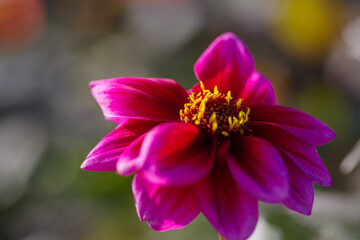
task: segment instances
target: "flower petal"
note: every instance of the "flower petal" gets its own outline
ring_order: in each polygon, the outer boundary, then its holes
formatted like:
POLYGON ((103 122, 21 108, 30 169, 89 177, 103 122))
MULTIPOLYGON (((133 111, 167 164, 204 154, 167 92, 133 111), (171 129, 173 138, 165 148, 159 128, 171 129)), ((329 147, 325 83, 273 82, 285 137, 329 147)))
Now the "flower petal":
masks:
POLYGON ((201 88, 200 83, 196 83, 191 89, 187 90, 187 94, 190 95, 194 92, 195 93, 197 93, 201 91, 201 88))
POLYGON ((228 169, 217 167, 204 179, 196 185, 196 190, 199 206, 204 215, 217 231, 227 240, 240 240, 247 239, 254 229, 258 219, 258 205, 256 200, 241 189, 233 179, 228 169))
POLYGON ((128 176, 132 174, 138 170, 142 167, 144 163, 143 161, 144 159, 139 157, 140 153, 140 150, 144 139, 146 135, 146 133, 136 139, 128 146, 127 146, 119 157, 116 166, 116 170, 118 174, 124 176, 128 176))
POLYGON ((276 103, 275 93, 272 85, 270 81, 266 78, 256 71, 254 71, 249 78, 240 96, 243 100, 244 105, 251 107, 254 105, 262 104, 266 104, 275 105, 276 103))
POLYGON ((243 42, 232 33, 228 32, 220 36, 208 47, 197 61, 194 67, 194 70, 198 80, 203 81, 206 89, 214 89, 215 85, 218 86, 219 91, 225 93, 231 90, 232 96, 236 99, 238 98, 254 68, 254 61, 249 51, 243 42))
POLYGON ((324 164, 318 155, 316 150, 314 146, 298 138, 284 130, 276 126, 270 125, 259 124, 255 122, 249 122, 248 125, 253 131, 253 135, 256 136, 261 137, 275 144, 276 147, 290 158, 310 179, 323 186, 331 186, 332 183, 330 175, 324 164))
POLYGON ((260 107, 256 107, 251 109, 250 117, 252 121, 256 121, 267 122, 272 123, 299 138, 313 145, 318 146, 323 145, 329 142, 335 138, 335 132, 331 130, 328 126, 323 123, 310 115, 292 108, 281 106, 262 106, 260 107))
POLYGON ((145 137, 141 150, 140 157, 144 157, 144 163, 143 170, 146 177, 154 183, 162 185, 188 185, 201 179, 208 174, 214 163, 214 154, 215 148, 214 143, 210 142, 199 132, 198 128, 191 124, 183 123, 163 123, 152 129, 145 137))
POLYGON ((106 119, 116 122, 118 122, 125 118, 145 120, 162 121, 180 121, 179 115, 179 111, 183 106, 188 96, 185 89, 182 88, 179 84, 172 80, 166 79, 161 79, 131 78, 113 78, 115 79, 110 79, 91 82, 90 86, 93 94, 102 109, 106 119))
POLYGON ((149 130, 158 123, 157 122, 145 121, 133 120, 129 120, 120 125, 101 140, 89 154, 86 159, 81 166, 81 168, 86 170, 93 171, 116 171, 116 164, 120 156, 126 147, 133 141, 149 130))
POLYGON ((290 178, 290 189, 288 198, 282 203, 287 207, 292 210, 306 215, 311 215, 312 209, 314 198, 314 189, 312 181, 306 177, 306 175, 302 172, 300 168, 295 165, 285 154, 284 156, 285 162, 287 166, 290 178))
POLYGON ((270 203, 277 203, 281 202, 288 197, 289 189, 289 184, 288 173, 281 156, 274 146, 266 141, 260 138, 248 136, 249 137, 240 137, 233 139, 228 157, 228 164, 233 177, 242 188, 255 198, 262 201, 270 203))
POLYGON ((140 171, 135 176, 133 182, 133 191, 135 200, 135 204, 139 217, 143 221, 147 221, 151 228, 157 231, 163 231, 183 228, 193 220, 200 212, 193 189, 193 187, 161 187, 148 181, 142 174, 140 171))

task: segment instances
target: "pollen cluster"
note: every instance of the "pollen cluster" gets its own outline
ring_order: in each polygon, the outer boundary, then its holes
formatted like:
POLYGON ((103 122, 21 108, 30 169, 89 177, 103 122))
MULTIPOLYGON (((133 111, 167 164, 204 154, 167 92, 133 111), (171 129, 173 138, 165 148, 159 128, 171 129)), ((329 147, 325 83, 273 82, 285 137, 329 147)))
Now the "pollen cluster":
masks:
POLYGON ((200 82, 201 90, 188 96, 189 102, 184 104, 184 108, 180 112, 180 120, 186 123, 191 123, 197 126, 201 129, 209 133, 219 137, 227 137, 232 134, 238 133, 239 134, 244 135, 247 129, 245 124, 249 118, 250 108, 246 107, 242 108, 242 99, 234 100, 229 90, 226 94, 219 92, 216 85, 212 93, 210 90, 205 90, 203 83, 200 82))

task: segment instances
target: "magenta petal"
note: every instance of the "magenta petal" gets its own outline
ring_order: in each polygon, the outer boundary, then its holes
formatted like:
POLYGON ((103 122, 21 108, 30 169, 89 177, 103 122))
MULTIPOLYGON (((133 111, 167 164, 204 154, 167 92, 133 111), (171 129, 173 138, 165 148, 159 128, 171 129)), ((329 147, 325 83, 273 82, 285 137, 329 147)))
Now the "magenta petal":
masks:
POLYGON ((284 130, 278 127, 271 125, 267 125, 259 124, 252 122, 248 124, 253 131, 253 135, 264 138, 271 142, 275 144, 278 149, 285 154, 301 168, 301 169, 310 179, 323 186, 330 186, 332 183, 330 175, 324 164, 318 155, 316 150, 314 146, 298 138, 284 130))
POLYGON ((335 133, 326 125, 320 121, 310 115, 292 108, 281 106, 262 106, 252 108, 250 116, 252 121, 255 121, 272 123, 299 138, 313 145, 318 146, 323 145, 329 142, 335 138, 335 133))
POLYGON ((256 200, 240 188, 237 183, 233 179, 227 168, 215 168, 208 177, 207 177, 196 185, 196 190, 199 206, 204 215, 217 231, 227 240, 240 240, 247 239, 253 231, 256 225, 258 218, 258 205, 256 200))
POLYGON ((86 159, 81 166, 81 168, 86 170, 93 171, 116 171, 116 164, 120 156, 126 147, 133 141, 156 125, 158 123, 147 121, 129 120, 120 125, 101 140, 89 154, 86 159))
POLYGON ((133 191, 135 200, 135 204, 139 217, 143 221, 147 221, 151 228, 157 231, 163 231, 183 228, 193 220, 200 212, 196 199, 195 194, 192 187, 161 187, 148 181, 142 175, 139 171, 135 176, 133 182, 133 191))
POLYGON ((144 162, 143 163, 143 158, 139 157, 140 153, 140 150, 144 139, 146 135, 146 133, 139 137, 126 147, 122 153, 119 157, 116 165, 116 169, 117 173, 123 176, 128 176, 132 174, 138 170, 143 166, 144 162))
POLYGON ((314 198, 314 189, 312 181, 306 177, 299 167, 294 164, 291 159, 284 155, 285 162, 287 166, 290 178, 290 191, 288 197, 283 203, 286 207, 290 209, 305 215, 310 215, 312 211, 313 202, 314 198))
POLYGON ((262 201, 270 203, 277 203, 281 202, 288 197, 289 185, 288 173, 281 156, 274 146, 261 138, 253 137, 247 136, 249 137, 240 137, 233 139, 228 157, 228 164, 233 177, 241 187, 255 198, 262 201))
POLYGON ((243 42, 232 33, 225 33, 218 37, 205 51, 197 61, 194 67, 194 70, 198 80, 203 81, 206 89, 214 89, 214 85, 218 86, 219 91, 225 93, 230 90, 234 98, 237 99, 244 87, 247 80, 251 74, 254 68, 254 61, 249 51, 243 42))
POLYGON ((198 128, 191 124, 183 123, 163 123, 152 129, 146 136, 143 143, 140 154, 144 159, 143 171, 147 178, 153 182, 162 185, 188 185, 201 179, 208 174, 214 163, 214 156, 215 146, 200 134, 198 128))
POLYGON ((197 93, 201 91, 200 83, 196 83, 192 88, 187 91, 187 94, 190 95, 194 92, 195 93, 197 93))
POLYGON ((255 71, 254 71, 246 83, 245 87, 240 96, 243 100, 244 105, 247 106, 251 107, 254 105, 262 104, 266 104, 275 105, 276 103, 275 93, 272 85, 271 82, 259 73, 255 71))
POLYGON ((142 120, 165 121, 180 121, 179 115, 179 111, 183 106, 188 96, 184 88, 173 80, 165 79, 128 78, 116 78, 105 80, 90 82, 92 93, 102 109, 106 119, 116 122, 118 122, 125 118, 142 120))

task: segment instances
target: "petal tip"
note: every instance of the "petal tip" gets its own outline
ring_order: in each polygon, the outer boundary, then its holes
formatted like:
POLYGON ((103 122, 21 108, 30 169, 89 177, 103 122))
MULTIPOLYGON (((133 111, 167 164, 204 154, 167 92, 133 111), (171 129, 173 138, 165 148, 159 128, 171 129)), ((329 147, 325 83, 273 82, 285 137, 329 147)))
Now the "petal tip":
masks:
POLYGON ((302 206, 304 207, 295 208, 292 206, 285 203, 284 204, 288 209, 296 212, 303 215, 310 216, 312 213, 312 206, 308 208, 309 207, 306 207, 302 206))
POLYGON ((329 142, 330 142, 336 138, 336 134, 335 131, 334 131, 331 129, 330 128, 329 135, 329 142))
POLYGON ((165 221, 161 224, 160 224, 156 221, 151 220, 147 220, 145 219, 150 228, 158 232, 164 232, 170 230, 178 230, 182 229, 186 227, 186 225, 179 225, 168 220, 169 221, 165 221))
POLYGON ((96 171, 89 160, 88 161, 88 157, 81 165, 80 168, 83 170, 92 171, 96 171))
POLYGON ((317 146, 321 146, 329 143, 335 139, 336 138, 336 134, 334 130, 333 130, 328 126, 324 123, 322 124, 325 125, 325 129, 323 131, 324 140, 318 144, 314 145, 317 146))
POLYGON ((103 80, 93 80, 95 81, 90 81, 89 84, 90 89, 92 89, 93 88, 101 82, 105 81, 103 80))
POLYGON ((312 214, 312 209, 308 209, 306 210, 301 214, 309 216, 312 214))
POLYGON ((86 161, 85 161, 81 164, 80 168, 84 170, 88 170, 87 169, 86 161))
POLYGON ((198 80, 204 82, 205 88, 212 89, 217 86, 222 93, 231 90, 233 97, 238 98, 247 80, 254 68, 254 60, 250 52, 244 43, 234 33, 226 32, 216 38, 202 54, 195 64, 194 69, 195 74, 198 80))
POLYGON ((111 172, 115 171, 114 165, 108 162, 101 163, 99 162, 93 162, 93 159, 86 159, 81 165, 80 167, 82 170, 98 172, 111 172))
POLYGON ((323 187, 331 187, 333 184, 331 176, 326 167, 323 168, 325 168, 323 174, 321 176, 317 176, 317 178, 316 179, 312 179, 314 182, 323 187))
POLYGON ((235 40, 240 39, 232 32, 226 32, 222 34, 217 38, 221 38, 225 40, 226 39, 237 39, 235 40))
POLYGON ((314 181, 321 186, 326 187, 331 187, 333 185, 333 181, 332 180, 331 175, 327 168, 324 165, 324 167, 326 171, 324 171, 324 175, 318 180, 320 181, 314 181))
POLYGON ((333 184, 331 177, 329 180, 322 183, 321 186, 326 187, 331 187, 333 184))
POLYGON ((248 51, 247 47, 245 45, 241 39, 235 34, 231 32, 226 32, 222 34, 215 39, 214 43, 223 42, 233 42, 239 47, 240 45, 240 49, 246 49, 248 51))
MULTIPOLYGON (((118 161, 116 165, 116 172, 117 174, 125 177, 129 176, 138 170, 135 166, 131 163, 120 161, 118 161)), ((135 161, 134 159, 133 161, 135 161)))
POLYGON ((310 216, 312 213, 312 205, 308 207, 305 207, 301 209, 293 210, 303 215, 310 216))

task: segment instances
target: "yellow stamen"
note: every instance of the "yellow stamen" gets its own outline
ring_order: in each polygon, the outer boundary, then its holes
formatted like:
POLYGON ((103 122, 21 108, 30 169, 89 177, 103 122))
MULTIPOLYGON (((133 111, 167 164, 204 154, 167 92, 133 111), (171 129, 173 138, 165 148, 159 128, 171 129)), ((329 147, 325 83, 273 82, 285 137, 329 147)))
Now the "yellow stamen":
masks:
POLYGON ((216 99, 220 97, 221 95, 221 94, 218 90, 217 86, 214 87, 214 92, 212 96, 213 99, 216 99))
POLYGON ((239 114, 239 119, 240 119, 239 123, 242 124, 244 123, 245 117, 245 113, 242 111, 240 111, 239 114))
POLYGON ((202 90, 202 93, 205 94, 205 90, 206 92, 204 85, 202 81, 200 81, 200 86, 202 90))
POLYGON ((200 121, 202 120, 204 116, 204 112, 199 112, 197 116, 197 120, 200 121))
POLYGON ((181 109, 179 113, 181 121, 183 121, 184 120, 183 115, 183 110, 181 109))
POLYGON ((206 102, 204 101, 202 101, 199 108, 199 112, 205 112, 206 106, 206 102))
POLYGON ((229 136, 229 133, 225 131, 221 131, 221 134, 225 136, 225 137, 229 136))
POLYGON ((186 106, 184 109, 184 113, 185 115, 188 114, 189 110, 190 109, 186 106))
POLYGON ((200 105, 197 117, 198 120, 201 121, 203 119, 206 108, 206 102, 204 101, 202 101, 200 105))
POLYGON ((245 116, 245 121, 243 122, 247 122, 249 117, 250 112, 250 108, 248 108, 245 116))
POLYGON ((236 110, 239 111, 241 107, 242 100, 240 97, 239 99, 236 103, 236 110))
POLYGON ((213 94, 211 92, 207 92, 204 98, 204 100, 205 98, 207 102, 210 98, 211 98, 213 94))
POLYGON ((216 122, 216 112, 213 112, 210 117, 209 119, 209 123, 212 124, 215 120, 216 122))
POLYGON ((192 106, 198 105, 196 104, 202 101, 202 96, 199 97, 193 101, 192 106))
POLYGON ((193 92, 190 96, 189 94, 189 99, 192 101, 196 100, 195 99, 194 93, 193 92))
POLYGON ((232 99, 231 95, 231 91, 228 91, 227 94, 228 95, 224 98, 226 99, 228 104, 229 104, 231 99, 232 99))
POLYGON ((229 128, 232 129, 233 124, 232 119, 230 116, 228 119, 229 124, 229 128))
POLYGON ((218 126, 218 124, 216 120, 212 123, 212 131, 215 132, 217 130, 218 126))
POLYGON ((240 126, 238 119, 234 116, 233 117, 233 127, 236 128, 239 126, 240 126))
POLYGON ((188 102, 184 104, 184 108, 179 111, 180 116, 180 120, 186 123, 191 123, 211 134, 221 138, 229 136, 236 133, 244 135, 246 131, 245 123, 249 120, 250 108, 242 107, 242 99, 238 98, 236 102, 234 101, 230 90, 226 94, 219 92, 218 86, 214 86, 213 91, 205 89, 204 83, 200 81, 200 91, 189 94, 188 102))

